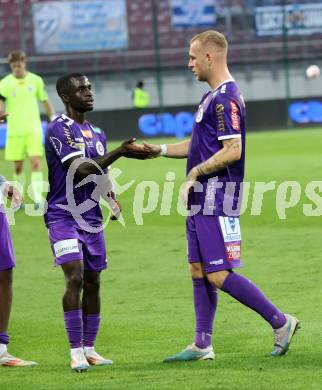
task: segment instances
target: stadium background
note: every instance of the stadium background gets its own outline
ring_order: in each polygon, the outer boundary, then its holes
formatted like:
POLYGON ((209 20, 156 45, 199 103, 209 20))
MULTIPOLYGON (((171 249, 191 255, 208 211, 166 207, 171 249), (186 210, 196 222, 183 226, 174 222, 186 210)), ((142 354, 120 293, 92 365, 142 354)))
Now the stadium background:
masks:
MULTIPOLYGON (((287 218, 281 221, 276 214, 276 195, 274 190, 264 194, 262 213, 252 217, 249 207, 242 218, 244 268, 240 271, 253 279, 274 302, 301 320, 303 329, 295 339, 290 354, 285 358, 274 360, 266 357, 272 346, 272 333, 263 320, 222 293, 215 326, 214 343, 217 356, 215 363, 199 362, 195 364, 165 365, 161 363, 163 358, 190 343, 194 327, 191 282, 187 272, 184 218, 178 214, 173 202, 170 215, 160 215, 160 200, 155 211, 143 216, 144 224, 138 227, 133 218, 133 200, 136 185, 144 181, 156 181, 162 192, 167 171, 175 172, 174 201, 178 198, 179 187, 184 178, 184 160, 158 159, 148 162, 120 160, 114 166, 122 170, 121 185, 135 179, 135 186, 120 196, 127 227, 110 223, 105 231, 111 269, 102 275, 102 307, 103 321, 97 344, 99 352, 114 359, 115 364, 106 370, 92 370, 85 375, 78 376, 71 372, 60 303, 64 283, 62 273, 52 267, 52 256, 42 216, 28 216, 23 212, 14 213, 15 223, 11 228, 18 266, 15 271, 15 294, 10 328, 12 353, 38 361, 40 365, 33 370, 0 370, 0 388, 5 390, 28 389, 77 389, 158 390, 162 389, 279 390, 321 389, 322 362, 321 333, 321 201, 313 210, 314 217, 303 216, 303 204, 312 202, 303 192, 308 182, 321 180, 321 112, 306 102, 321 102, 321 77, 312 81, 305 78, 305 68, 312 63, 321 64, 322 29, 318 11, 315 29, 297 35, 257 36, 253 7, 281 5, 281 1, 227 1, 216 1, 213 27, 225 32, 231 44, 230 63, 234 76, 240 84, 247 101, 249 131, 274 129, 274 131, 249 133, 247 140, 246 179, 254 189, 254 182, 299 183, 302 189, 299 204, 286 210, 287 218), (298 113, 304 123, 289 122, 287 106, 293 100, 303 102, 298 113), (305 125, 317 125, 317 128, 289 129, 305 125)), ((40 53, 36 45, 34 17, 42 15, 40 8, 33 14, 33 6, 50 6, 46 1, 0 1, 0 75, 7 73, 6 56, 11 49, 24 48, 29 56, 29 68, 45 77, 50 96, 58 112, 62 107, 56 96, 54 85, 57 76, 70 71, 84 71, 89 75, 94 85, 97 112, 92 114, 95 121, 107 131, 109 139, 120 139, 130 135, 147 136, 139 131, 138 118, 145 113, 156 115, 157 137, 174 135, 177 130, 164 134, 166 126, 158 120, 166 113, 192 112, 206 86, 197 82, 186 68, 188 43, 191 36, 207 27, 177 29, 172 25, 170 1, 126 0, 126 47, 110 50, 40 53), (143 111, 131 109, 131 90, 139 78, 144 78, 151 96, 151 108, 143 111)), ((5 161, 0 150, 1 172, 10 179, 13 165, 5 161)), ((322 1, 285 2, 296 7, 301 4, 322 6, 322 1)), ((54 21, 49 17, 49 24, 41 24, 39 40, 54 21)), ((197 5, 215 2, 198 0, 197 5)), ((97 2, 112 4, 111 0, 97 2)), ((111 142, 110 149, 119 144, 111 142)), ((50 43, 41 46, 48 50, 50 43)), ((140 200, 146 201, 147 193, 140 200)))
MULTIPOLYGON (((24 0, 0 0, 0 75, 7 73, 6 56, 10 50, 21 48, 27 52, 30 70, 37 72, 45 78, 50 97, 58 111, 63 109, 55 91, 55 81, 58 75, 77 70, 89 75, 94 86, 96 98, 95 111, 91 116, 97 124, 108 131, 110 139, 121 139, 128 135, 143 136, 182 135, 191 130, 191 117, 176 118, 178 112, 192 112, 206 86, 195 82, 193 75, 187 69, 187 49, 189 40, 193 35, 206 28, 215 28, 225 33, 230 43, 229 62, 234 76, 238 81, 248 104, 248 129, 253 130, 279 128, 291 125, 322 121, 322 106, 314 107, 312 118, 306 113, 311 110, 303 105, 293 116, 296 120, 290 120, 287 109, 292 100, 306 102, 308 98, 319 98, 322 90, 322 79, 308 81, 305 76, 305 68, 312 63, 322 65, 322 1, 312 0, 291 1, 267 0, 258 1, 252 0, 205 0, 198 2, 186 2, 178 0, 128 0, 56 2, 24 0), (257 21, 256 14, 266 6, 279 6, 285 3, 287 11, 282 15, 288 22, 285 29, 271 28, 264 33, 263 19, 257 21), (149 109, 144 112, 132 111, 131 92, 139 78, 144 80, 151 100, 149 109), (158 115, 171 112, 172 116, 150 117, 151 126, 142 133, 138 120, 144 114, 158 115), (302 21, 298 15, 299 3, 303 8, 315 6, 318 11, 307 13, 302 21), (104 25, 106 20, 113 26, 109 31, 104 25), (119 11, 115 15, 109 16, 112 7, 119 11), (98 21, 103 23, 103 32, 98 30, 98 21), (69 17, 71 22, 69 28, 63 26, 65 19, 67 24, 69 17), (52 38, 59 35, 63 32, 54 44, 52 38), (194 12, 192 17, 188 12, 190 8, 194 12), (86 34, 86 43, 80 45, 86 34), (96 51, 88 50, 92 47, 98 47, 96 51), (195 12, 202 7, 204 12, 195 12)), ((268 15, 283 13, 282 9, 263 11, 268 15)))

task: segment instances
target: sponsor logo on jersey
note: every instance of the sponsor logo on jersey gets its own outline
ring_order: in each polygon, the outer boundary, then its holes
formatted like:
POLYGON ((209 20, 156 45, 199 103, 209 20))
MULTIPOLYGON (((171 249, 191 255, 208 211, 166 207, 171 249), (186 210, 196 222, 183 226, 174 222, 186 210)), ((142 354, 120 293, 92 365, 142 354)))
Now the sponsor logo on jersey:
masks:
POLYGON ((103 156, 105 153, 104 147, 101 141, 98 141, 96 144, 96 149, 97 153, 101 156, 103 156))
POLYGON ((240 260, 240 256, 241 248, 240 242, 235 242, 233 243, 225 244, 227 257, 228 261, 236 261, 240 260))
POLYGON ((82 135, 86 138, 90 138, 89 139, 93 138, 93 134, 91 130, 81 130, 82 135))
POLYGON ((238 108, 237 104, 233 101, 230 102, 231 112, 231 116, 232 126, 234 130, 240 131, 240 118, 238 112, 238 108))
POLYGON ((237 242, 241 242, 241 234, 240 229, 239 218, 233 217, 226 217, 220 216, 219 219, 220 224, 225 244, 226 243, 237 242))
POLYGON ((215 111, 216 109, 217 123, 217 127, 218 131, 224 132, 225 131, 224 114, 224 105, 222 104, 216 104, 215 111))
POLYGON ((78 240, 76 239, 68 239, 66 240, 58 241, 53 245, 54 251, 56 257, 60 257, 67 254, 74 253, 79 253, 78 240))
POLYGON ((94 145, 93 141, 85 141, 85 142, 87 146, 87 147, 92 148, 94 147, 94 145))
POLYGON ((223 259, 218 259, 220 260, 214 260, 209 262, 209 264, 214 265, 221 265, 225 262, 224 261, 223 259))
POLYGON ((85 147, 85 145, 82 139, 82 142, 75 142, 75 140, 73 140, 71 136, 70 131, 68 128, 64 127, 63 131, 66 138, 67 142, 70 147, 79 149, 83 151, 84 151, 85 147))

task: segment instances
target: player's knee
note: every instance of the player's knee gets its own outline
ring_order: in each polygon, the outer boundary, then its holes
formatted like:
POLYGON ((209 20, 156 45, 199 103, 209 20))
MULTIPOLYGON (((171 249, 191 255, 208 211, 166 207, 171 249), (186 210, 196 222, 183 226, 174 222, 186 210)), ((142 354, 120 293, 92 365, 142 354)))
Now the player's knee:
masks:
POLYGON ((15 165, 15 174, 20 175, 22 173, 23 167, 23 163, 21 162, 16 162, 15 165))
POLYGON ((190 273, 192 278, 202 278, 204 277, 204 273, 203 268, 201 263, 197 262, 198 263, 190 263, 189 266, 190 273))
POLYGON ((32 171, 39 171, 40 169, 40 162, 39 158, 32 158, 31 161, 31 167, 32 171))
POLYGON ((93 293, 98 293, 100 289, 100 281, 98 280, 91 280, 89 281, 85 279, 84 282, 84 291, 86 291, 95 294, 93 293))
POLYGON ((215 287, 219 289, 221 289, 227 276, 229 275, 229 272, 225 270, 217 272, 214 272, 207 274, 208 281, 215 287))
POLYGON ((80 274, 73 274, 69 276, 67 282, 67 287, 68 289, 73 291, 77 291, 77 292, 81 290, 83 286, 83 276, 80 274))

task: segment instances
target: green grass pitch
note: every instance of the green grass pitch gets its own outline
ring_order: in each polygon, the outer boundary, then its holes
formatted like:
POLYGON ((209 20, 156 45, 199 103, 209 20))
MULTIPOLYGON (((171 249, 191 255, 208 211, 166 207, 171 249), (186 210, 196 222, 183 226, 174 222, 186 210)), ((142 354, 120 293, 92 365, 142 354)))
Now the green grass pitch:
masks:
MULTIPOLYGON (((249 208, 241 218, 244 267, 241 271, 259 285, 270 298, 285 311, 296 315, 302 321, 302 328, 294 340, 289 354, 285 357, 274 359, 267 357, 273 343, 271 329, 260 317, 224 294, 220 293, 214 332, 215 361, 168 365, 161 363, 164 357, 181 349, 193 340, 194 326, 191 283, 187 269, 184 218, 178 215, 174 204, 170 216, 159 216, 160 202, 156 211, 144 217, 144 226, 136 226, 132 213, 133 187, 120 197, 126 221, 125 229, 118 222, 110 223, 105 231, 110 262, 110 269, 102 274, 102 327, 96 345, 99 353, 114 360, 115 365, 105 368, 92 368, 88 373, 76 374, 69 369, 69 353, 63 323, 61 299, 64 288, 63 276, 60 269, 54 269, 46 231, 41 217, 28 217, 22 212, 16 213, 16 225, 11 227, 17 260, 14 282, 14 302, 10 326, 11 342, 10 351, 19 356, 38 361, 40 366, 30 369, 0 368, 0 389, 69 389, 127 389, 131 390, 190 389, 242 390, 321 389, 322 367, 322 288, 321 244, 322 226, 321 217, 305 217, 302 210, 304 203, 311 203, 304 193, 305 185, 312 180, 321 180, 322 133, 320 129, 294 130, 248 134, 246 176, 253 186, 255 181, 269 182, 298 181, 303 191, 299 205, 286 211, 287 219, 281 220, 277 217, 274 191, 264 195, 262 215, 251 217, 249 208)), ((118 182, 150 180, 159 181, 161 189, 167 171, 176 172, 175 195, 180 182, 184 179, 185 161, 162 158, 145 162, 122 159, 114 165, 124 171, 118 182)), ((10 177, 11 166, 4 161, 1 151, 1 173, 10 177)))

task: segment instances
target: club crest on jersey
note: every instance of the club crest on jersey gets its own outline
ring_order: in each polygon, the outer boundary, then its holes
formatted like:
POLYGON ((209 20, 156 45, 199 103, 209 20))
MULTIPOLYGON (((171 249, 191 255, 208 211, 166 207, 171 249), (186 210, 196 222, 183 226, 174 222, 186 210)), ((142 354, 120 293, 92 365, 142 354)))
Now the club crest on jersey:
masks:
POLYGON ((202 121, 204 110, 203 112, 203 107, 204 106, 200 105, 198 110, 196 118, 196 122, 199 123, 202 121))
POLYGON ((104 147, 101 141, 98 141, 96 144, 96 149, 97 153, 101 156, 103 156, 105 152, 104 147))

